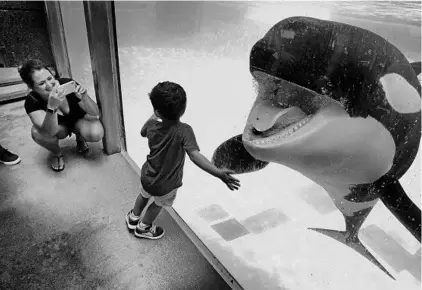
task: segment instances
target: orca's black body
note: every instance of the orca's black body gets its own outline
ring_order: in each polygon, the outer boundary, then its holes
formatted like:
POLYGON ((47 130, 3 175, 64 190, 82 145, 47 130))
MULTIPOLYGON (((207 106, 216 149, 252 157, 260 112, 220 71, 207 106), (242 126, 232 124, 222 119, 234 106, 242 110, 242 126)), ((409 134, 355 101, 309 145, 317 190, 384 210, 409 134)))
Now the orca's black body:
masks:
POLYGON ((338 209, 343 213, 346 224, 345 231, 314 229, 347 245, 367 258, 394 279, 359 240, 358 233, 364 221, 378 200, 382 202, 416 239, 421 243, 421 212, 404 191, 399 181, 412 164, 418 151, 421 135, 421 117, 420 104, 421 86, 417 76, 421 71, 421 62, 410 64, 403 54, 385 39, 367 30, 345 24, 305 17, 293 17, 282 20, 275 25, 252 47, 250 57, 250 70, 260 88, 243 133, 224 142, 214 151, 213 162, 218 167, 231 169, 238 173, 252 172, 263 168, 270 162, 282 164, 300 172, 326 189, 338 209), (405 88, 398 92, 394 89, 399 85, 405 88), (377 143, 381 139, 386 141, 377 143))

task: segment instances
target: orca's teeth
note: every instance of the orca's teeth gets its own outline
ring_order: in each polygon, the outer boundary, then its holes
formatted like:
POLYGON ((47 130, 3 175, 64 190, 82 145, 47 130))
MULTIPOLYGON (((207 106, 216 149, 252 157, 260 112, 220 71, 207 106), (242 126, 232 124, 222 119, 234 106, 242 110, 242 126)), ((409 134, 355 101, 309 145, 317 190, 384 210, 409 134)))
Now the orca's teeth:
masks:
POLYGON ((289 102, 283 101, 278 101, 278 105, 283 109, 286 109, 293 106, 294 105, 287 103, 289 102))
POLYGON ((250 130, 251 134, 248 139, 249 139, 249 141, 256 145, 261 145, 273 143, 285 138, 291 135, 305 125, 308 121, 312 119, 313 115, 309 115, 296 123, 291 125, 285 129, 281 132, 270 136, 266 136, 264 137, 259 134, 254 134, 254 130, 252 126, 250 130))

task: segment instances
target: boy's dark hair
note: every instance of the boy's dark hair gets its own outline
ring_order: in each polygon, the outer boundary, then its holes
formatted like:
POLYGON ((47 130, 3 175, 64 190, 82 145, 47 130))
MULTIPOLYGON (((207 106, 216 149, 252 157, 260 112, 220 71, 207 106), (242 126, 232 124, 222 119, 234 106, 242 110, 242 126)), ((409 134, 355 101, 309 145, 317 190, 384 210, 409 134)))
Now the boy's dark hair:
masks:
POLYGON ((36 59, 33 59, 26 61, 23 65, 18 68, 18 71, 24 83, 25 83, 31 88, 33 88, 34 83, 32 77, 33 72, 37 70, 45 69, 51 72, 51 70, 40 60, 36 59))
POLYGON ((186 107, 186 93, 182 87, 179 84, 167 81, 156 84, 149 95, 153 108, 159 112, 163 117, 169 120, 177 120, 184 114, 186 107))

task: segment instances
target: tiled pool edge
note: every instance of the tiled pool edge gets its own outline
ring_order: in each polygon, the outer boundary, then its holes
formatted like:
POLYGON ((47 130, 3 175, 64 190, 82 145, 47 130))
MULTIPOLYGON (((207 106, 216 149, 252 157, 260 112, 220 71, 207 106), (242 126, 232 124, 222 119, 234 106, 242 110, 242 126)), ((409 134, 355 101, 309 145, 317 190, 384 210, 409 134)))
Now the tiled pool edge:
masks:
MULTIPOLYGON (((192 242, 195 246, 206 259, 210 264, 219 274, 230 287, 234 290, 244 290, 241 286, 216 257, 190 228, 186 223, 175 210, 171 207, 172 208, 164 208, 192 242)), ((134 160, 130 157, 128 153, 123 150, 120 154, 122 155, 136 173, 139 175, 141 174, 141 170, 134 160)))

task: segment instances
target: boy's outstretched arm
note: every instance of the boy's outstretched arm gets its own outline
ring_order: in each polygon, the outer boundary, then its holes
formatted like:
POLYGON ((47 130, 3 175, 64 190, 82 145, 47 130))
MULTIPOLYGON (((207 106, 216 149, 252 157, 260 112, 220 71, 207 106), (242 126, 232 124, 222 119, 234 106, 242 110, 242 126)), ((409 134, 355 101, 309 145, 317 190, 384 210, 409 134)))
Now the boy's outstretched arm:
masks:
POLYGON ((233 172, 229 170, 221 169, 218 168, 213 165, 206 157, 202 155, 199 151, 196 150, 189 153, 188 154, 192 162, 196 165, 203 170, 216 177, 222 180, 227 186, 230 190, 237 190, 240 186, 239 180, 231 176, 233 172))

